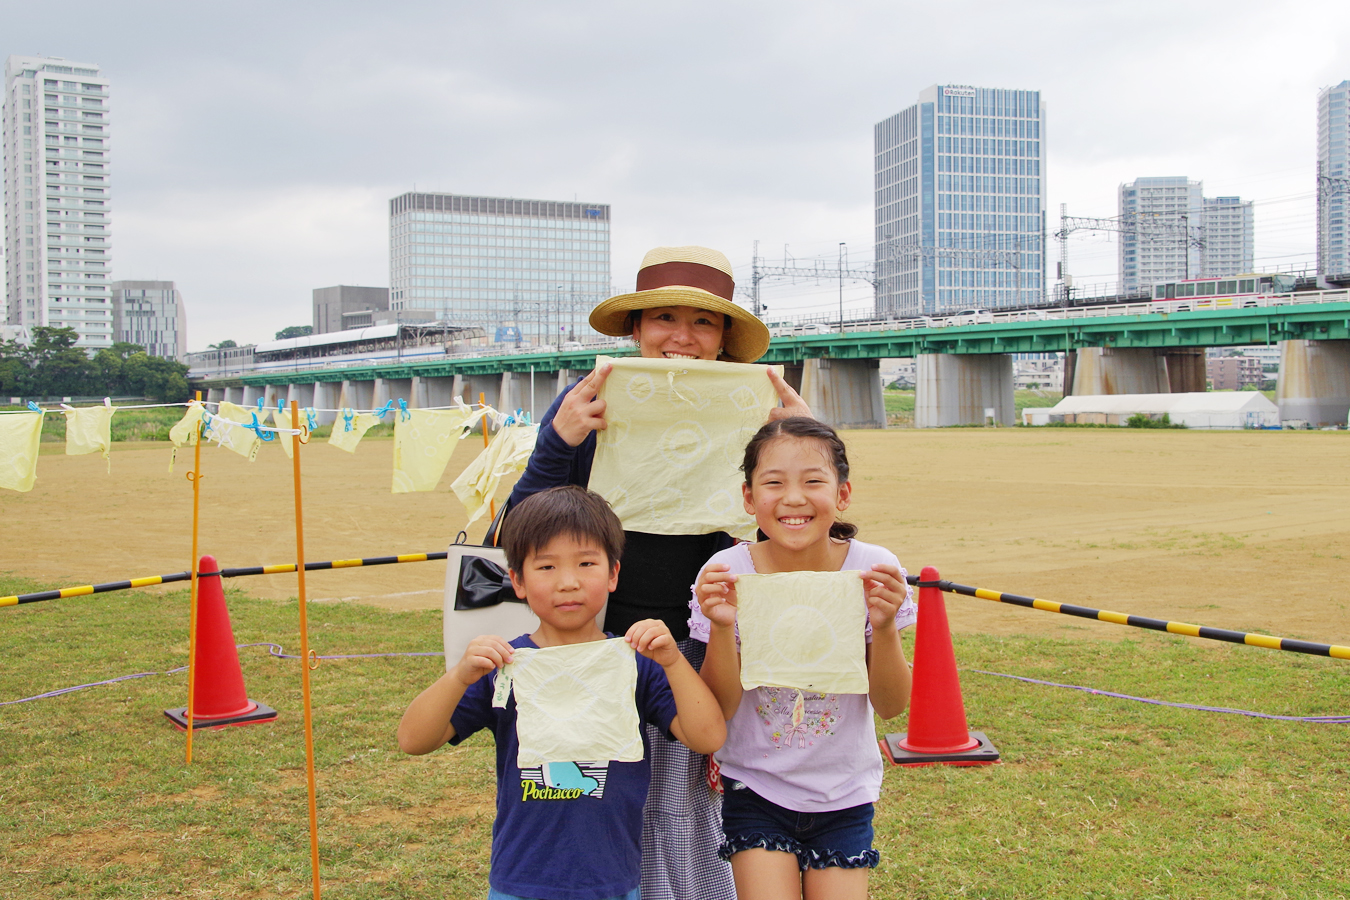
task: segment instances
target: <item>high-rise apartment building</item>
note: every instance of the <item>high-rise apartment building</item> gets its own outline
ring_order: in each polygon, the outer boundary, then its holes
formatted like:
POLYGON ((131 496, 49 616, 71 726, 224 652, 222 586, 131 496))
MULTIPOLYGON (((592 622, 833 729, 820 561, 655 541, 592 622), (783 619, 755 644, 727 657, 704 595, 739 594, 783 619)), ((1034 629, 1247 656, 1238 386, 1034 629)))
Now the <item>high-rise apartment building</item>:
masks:
POLYGON ((115 281, 110 283, 110 292, 113 315, 114 340, 136 344, 144 347, 148 355, 182 361, 186 358, 186 313, 181 294, 173 281, 115 281))
POLYGON ((3 119, 4 222, 7 320, 23 326, 69 326, 77 331, 80 346, 92 349, 109 346, 113 341, 114 329, 108 282, 111 265, 110 209, 109 84, 96 65, 46 57, 10 56, 6 62, 3 119))
POLYGON ((916 104, 874 126, 875 241, 878 272, 877 315, 911 317, 972 307, 1010 307, 1041 303, 1045 292, 1045 143, 1046 109, 1039 92, 937 84, 921 91, 916 104))
POLYGON ((1205 198, 1202 183, 1183 176, 1138 178, 1119 187, 1119 213, 1122 221, 1133 225, 1133 230, 1122 232, 1119 247, 1119 291, 1126 293, 1150 289, 1155 283, 1191 278, 1218 277, 1250 272, 1254 264, 1254 218, 1252 202, 1235 197, 1205 198))
POLYGON ((592 333, 586 321, 589 309, 610 293, 610 207, 604 204, 510 199, 435 193, 408 193, 390 200, 390 310, 430 310, 450 325, 484 328, 495 339, 549 344, 592 333))
POLYGON ((1347 151, 1350 147, 1350 120, 1347 116, 1350 103, 1350 79, 1320 91, 1318 99, 1318 183, 1317 187, 1318 209, 1318 271, 1326 275, 1341 276, 1338 280, 1350 279, 1350 225, 1347 221, 1347 214, 1350 210, 1350 170, 1347 166, 1347 151))

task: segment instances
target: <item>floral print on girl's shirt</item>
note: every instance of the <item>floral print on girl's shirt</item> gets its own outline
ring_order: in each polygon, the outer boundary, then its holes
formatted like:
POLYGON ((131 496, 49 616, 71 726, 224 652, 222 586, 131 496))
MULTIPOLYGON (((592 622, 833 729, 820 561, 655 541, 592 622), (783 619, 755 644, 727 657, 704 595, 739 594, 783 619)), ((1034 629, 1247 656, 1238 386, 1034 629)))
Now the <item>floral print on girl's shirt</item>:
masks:
POLYGON ((801 750, 814 745, 817 738, 833 735, 840 716, 839 695, 805 692, 792 688, 762 687, 758 691, 757 715, 768 730, 768 739, 775 748, 779 750, 794 746, 801 750))

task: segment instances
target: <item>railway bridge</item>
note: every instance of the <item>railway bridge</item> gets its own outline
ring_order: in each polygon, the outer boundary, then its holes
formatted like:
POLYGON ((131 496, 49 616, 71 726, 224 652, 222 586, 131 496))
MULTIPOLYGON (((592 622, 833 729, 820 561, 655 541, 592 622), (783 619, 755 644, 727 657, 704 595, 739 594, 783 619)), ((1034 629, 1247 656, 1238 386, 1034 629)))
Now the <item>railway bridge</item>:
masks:
MULTIPOLYGON (((999 424, 1014 423, 1012 354, 1066 352, 1066 394, 1160 393, 1205 390, 1205 347, 1280 345, 1281 363, 1277 394, 1282 420, 1298 419, 1317 424, 1345 424, 1350 410, 1350 293, 1344 290, 1254 298, 1152 301, 1112 306, 999 312, 979 315, 977 321, 919 319, 898 322, 846 323, 843 331, 775 335, 762 362, 784 365, 788 378, 822 419, 842 428, 885 427, 879 361, 884 358, 915 358, 917 375, 915 425, 921 427, 984 423, 989 408, 999 424)), ((260 398, 269 406, 289 400, 321 409, 376 408, 398 397, 417 407, 446 406, 458 395, 472 401, 481 392, 494 407, 542 414, 557 392, 578 374, 593 368, 597 355, 627 355, 631 346, 586 347, 562 351, 458 355, 401 364, 317 364, 297 361, 294 369, 260 371, 235 377, 196 380, 208 399, 252 405, 260 398)), ((335 413, 321 413, 320 422, 332 422, 335 413)))

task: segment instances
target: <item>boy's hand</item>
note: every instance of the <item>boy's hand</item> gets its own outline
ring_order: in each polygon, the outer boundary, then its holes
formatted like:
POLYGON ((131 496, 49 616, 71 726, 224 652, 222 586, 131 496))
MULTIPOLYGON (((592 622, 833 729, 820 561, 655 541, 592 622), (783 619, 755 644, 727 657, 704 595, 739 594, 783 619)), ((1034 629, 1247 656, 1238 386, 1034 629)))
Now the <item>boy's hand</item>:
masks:
POLYGON ((725 564, 711 564, 701 573, 695 586, 695 592, 703 615, 715 625, 725 627, 735 626, 737 601, 735 587, 737 576, 729 572, 729 566, 725 564))
POLYGON ((467 646, 463 656, 452 671, 455 677, 466 687, 474 683, 492 670, 512 661, 514 648, 504 639, 495 635, 482 635, 472 640, 467 646))
POLYGON ((646 656, 666 669, 683 658, 668 627, 662 620, 646 619, 634 623, 625 635, 625 640, 638 652, 646 656))
POLYGON ((908 594, 907 584, 900 576, 898 567, 888 564, 874 564, 871 571, 860 572, 864 585, 869 618, 874 634, 880 630, 895 629, 895 617, 908 594))

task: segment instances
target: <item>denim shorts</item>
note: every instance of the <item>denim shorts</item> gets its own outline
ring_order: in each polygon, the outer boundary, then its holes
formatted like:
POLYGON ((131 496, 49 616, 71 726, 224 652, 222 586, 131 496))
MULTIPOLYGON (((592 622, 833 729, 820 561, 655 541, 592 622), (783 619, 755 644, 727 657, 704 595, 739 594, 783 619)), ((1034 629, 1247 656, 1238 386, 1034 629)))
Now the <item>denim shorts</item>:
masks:
POLYGON ((792 853, 797 857, 799 869, 850 868, 875 868, 879 863, 879 853, 872 848, 874 806, 870 803, 844 809, 824 812, 798 812, 786 809, 762 797, 740 782, 723 777, 724 795, 722 809, 724 839, 718 854, 728 860, 739 851, 756 848, 792 853))

